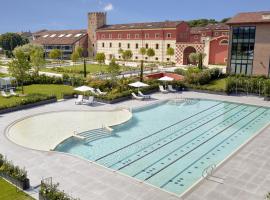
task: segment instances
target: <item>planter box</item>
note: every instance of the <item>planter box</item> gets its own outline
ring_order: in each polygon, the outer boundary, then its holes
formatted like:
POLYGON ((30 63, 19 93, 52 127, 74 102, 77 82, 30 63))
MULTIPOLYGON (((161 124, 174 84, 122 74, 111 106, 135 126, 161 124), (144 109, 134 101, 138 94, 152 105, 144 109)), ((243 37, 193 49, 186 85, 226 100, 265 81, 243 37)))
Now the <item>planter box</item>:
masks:
POLYGON ((264 101, 270 101, 270 96, 268 97, 264 97, 264 101))
POLYGON ((19 188, 23 190, 26 190, 30 188, 30 183, 29 179, 24 180, 26 181, 21 181, 14 178, 4 173, 0 173, 0 176, 10 182, 15 185, 19 188))
POLYGON ((52 103, 57 102, 57 99, 55 98, 51 99, 45 100, 44 101, 40 101, 35 103, 24 105, 22 105, 18 106, 5 109, 0 110, 0 114, 4 114, 7 113, 21 110, 26 109, 27 109, 39 106, 48 104, 52 103))

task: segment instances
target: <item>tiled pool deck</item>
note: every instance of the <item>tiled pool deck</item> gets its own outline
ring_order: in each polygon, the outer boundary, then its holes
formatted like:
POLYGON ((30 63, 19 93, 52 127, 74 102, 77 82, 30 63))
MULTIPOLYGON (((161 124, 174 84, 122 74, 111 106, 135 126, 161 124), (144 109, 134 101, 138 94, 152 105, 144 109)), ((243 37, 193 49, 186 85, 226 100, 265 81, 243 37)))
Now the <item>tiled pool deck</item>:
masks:
MULTIPOLYGON (((197 200, 222 200, 233 199, 258 200, 264 199, 265 195, 270 189, 270 128, 269 126, 260 134, 245 146, 226 162, 216 171, 214 175, 224 179, 224 184, 220 184, 212 181, 205 180, 182 198, 177 197, 161 190, 123 175, 116 173, 92 163, 69 155, 55 152, 44 152, 23 148, 9 141, 4 135, 5 129, 10 123, 23 117, 39 113, 54 111, 73 110, 109 110, 118 107, 135 107, 154 102, 155 101, 140 101, 132 100, 113 105, 81 106, 74 106, 74 100, 69 100, 31 109, 25 110, 3 115, 0 115, 0 152, 7 156, 17 164, 21 166, 25 166, 30 178, 32 186, 39 185, 42 178, 53 177, 53 182, 60 182, 61 188, 73 196, 78 197, 82 200, 96 199, 101 200, 174 200, 178 199, 197 200)), ((161 99, 186 97, 199 98, 206 98, 258 105, 263 106, 270 106, 270 102, 265 102, 260 98, 256 97, 236 96, 225 96, 191 92, 185 92, 182 94, 169 94, 165 95, 157 93, 153 95, 154 98, 161 99)))

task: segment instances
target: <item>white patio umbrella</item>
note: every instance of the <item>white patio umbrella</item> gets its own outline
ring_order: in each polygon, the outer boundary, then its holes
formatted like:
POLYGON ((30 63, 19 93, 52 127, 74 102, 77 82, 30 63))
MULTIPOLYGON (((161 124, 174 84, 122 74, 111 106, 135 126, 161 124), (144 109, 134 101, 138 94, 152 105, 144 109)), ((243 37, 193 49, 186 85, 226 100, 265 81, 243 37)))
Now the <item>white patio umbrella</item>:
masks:
POLYGON ((84 92, 85 95, 85 92, 91 91, 94 92, 94 88, 87 86, 81 86, 74 89, 74 90, 82 92, 84 92))
POLYGON ((141 82, 139 81, 129 84, 128 85, 132 87, 138 88, 138 90, 139 92, 139 88, 144 87, 148 87, 149 85, 141 82))
POLYGON ((162 81, 166 82, 165 83, 165 87, 166 85, 166 83, 174 80, 174 78, 166 76, 163 77, 157 80, 162 81))

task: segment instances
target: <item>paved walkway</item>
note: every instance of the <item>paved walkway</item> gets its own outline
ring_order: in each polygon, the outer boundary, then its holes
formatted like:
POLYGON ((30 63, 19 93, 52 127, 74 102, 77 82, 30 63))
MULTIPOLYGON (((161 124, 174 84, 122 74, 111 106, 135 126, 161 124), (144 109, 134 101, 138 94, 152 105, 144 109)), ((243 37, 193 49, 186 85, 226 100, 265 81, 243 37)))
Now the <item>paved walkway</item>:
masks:
MULTIPOLYGON (((53 177, 53 180, 60 183, 61 188, 73 196, 78 197, 82 200, 96 199, 101 200, 158 200, 177 200, 181 199, 196 200, 249 199, 255 200, 263 199, 264 195, 270 190, 270 133, 270 126, 265 130, 216 171, 215 175, 224 178, 224 184, 220 184, 208 181, 204 181, 191 192, 181 198, 175 196, 156 188, 128 177, 111 171, 88 161, 77 158, 66 154, 55 152, 45 152, 27 149, 14 144, 5 137, 4 132, 7 125, 20 118, 35 114, 52 111, 71 110, 110 110, 119 107, 136 107, 154 102, 152 101, 144 101, 144 102, 132 100, 113 105, 79 106, 74 106, 74 100, 69 100, 39 107, 11 113, 10 114, 0 115, 0 152, 6 155, 17 164, 21 166, 25 166, 30 178, 32 186, 39 185, 41 179, 47 177, 53 177)), ((185 92, 182 94, 173 94, 163 95, 158 93, 153 95, 154 98, 159 99, 187 97, 218 99, 219 100, 230 100, 234 102, 241 102, 259 105, 270 106, 270 102, 265 102, 261 99, 256 97, 211 95, 207 94, 191 92, 185 92)))

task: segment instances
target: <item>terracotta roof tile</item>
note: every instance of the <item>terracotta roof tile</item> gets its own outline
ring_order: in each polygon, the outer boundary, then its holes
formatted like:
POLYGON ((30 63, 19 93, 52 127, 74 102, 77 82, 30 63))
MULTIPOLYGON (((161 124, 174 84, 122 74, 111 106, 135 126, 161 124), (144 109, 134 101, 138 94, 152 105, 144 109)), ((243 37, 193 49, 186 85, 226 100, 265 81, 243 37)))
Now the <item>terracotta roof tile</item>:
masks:
POLYGON ((201 27, 192 27, 191 29, 191 33, 194 34, 198 34, 203 31, 205 31, 212 30, 210 31, 219 30, 229 30, 229 26, 223 23, 218 23, 220 24, 208 24, 207 26, 201 27))
POLYGON ((232 25, 232 24, 253 23, 270 23, 270 11, 262 11, 260 12, 252 12, 240 13, 235 16, 228 21, 227 24, 232 25))
POLYGON ((59 30, 55 31, 51 30, 52 31, 40 31, 33 34, 35 39, 33 41, 34 43, 44 45, 69 45, 73 44, 79 40, 87 35, 87 31, 85 30, 59 30))
POLYGON ((110 25, 106 25, 98 29, 98 31, 107 30, 122 30, 139 29, 148 29, 165 28, 176 28, 179 24, 183 22, 184 21, 167 21, 163 22, 156 22, 142 23, 138 23, 120 24, 110 25))

